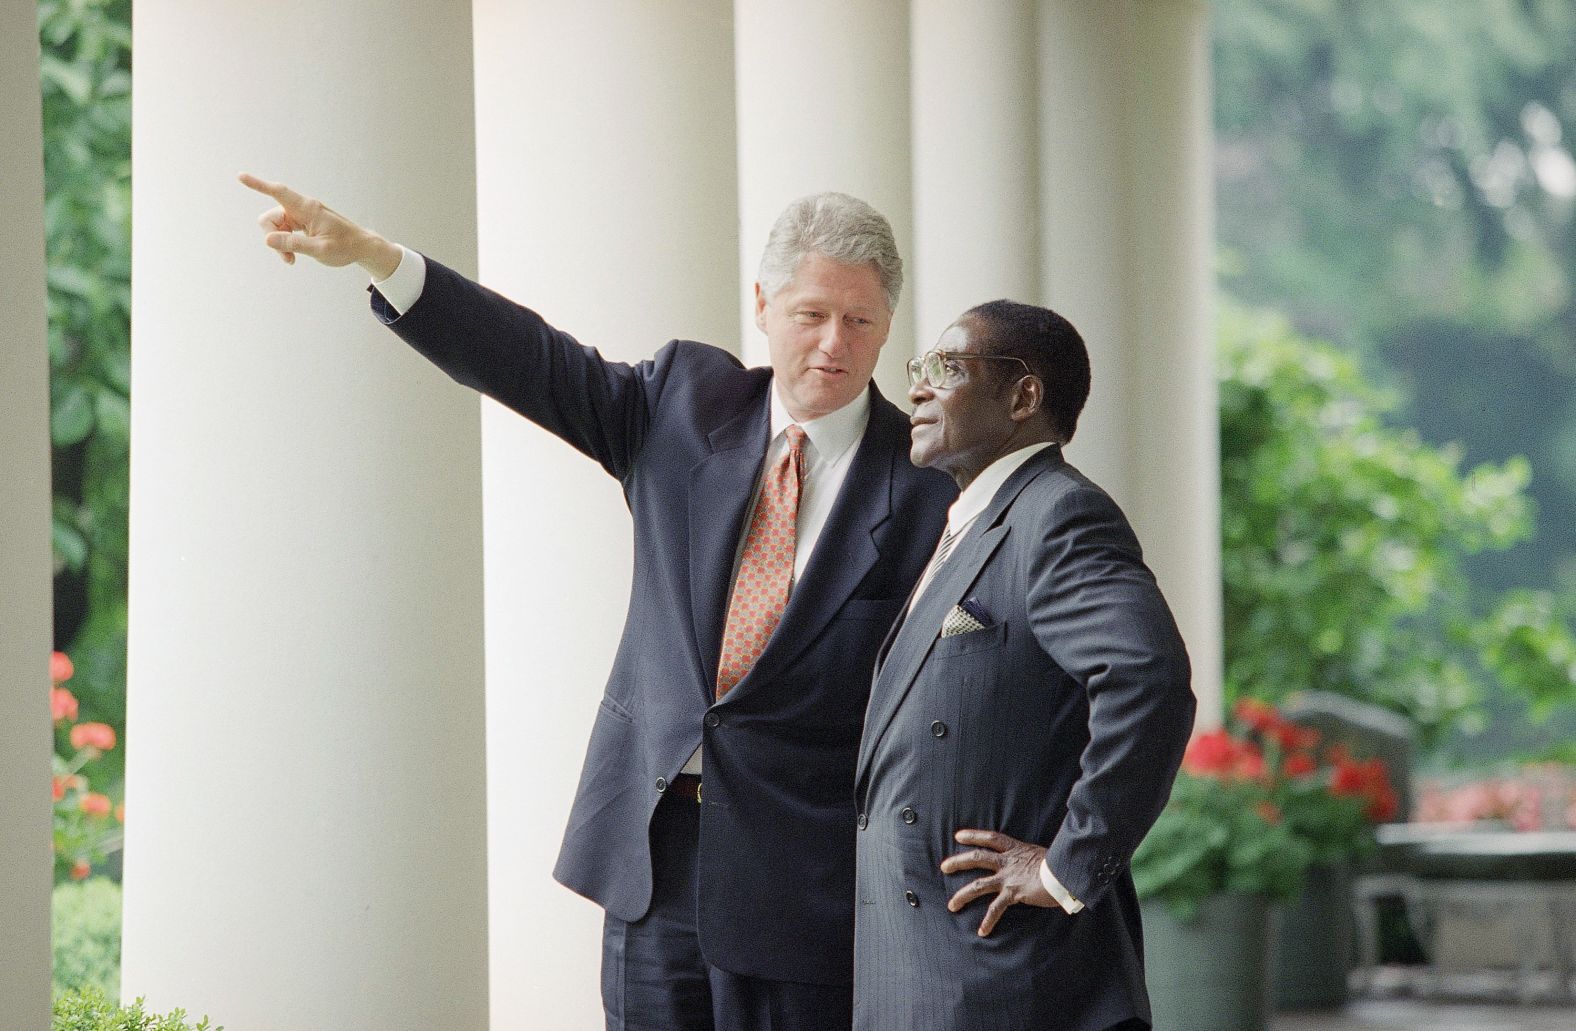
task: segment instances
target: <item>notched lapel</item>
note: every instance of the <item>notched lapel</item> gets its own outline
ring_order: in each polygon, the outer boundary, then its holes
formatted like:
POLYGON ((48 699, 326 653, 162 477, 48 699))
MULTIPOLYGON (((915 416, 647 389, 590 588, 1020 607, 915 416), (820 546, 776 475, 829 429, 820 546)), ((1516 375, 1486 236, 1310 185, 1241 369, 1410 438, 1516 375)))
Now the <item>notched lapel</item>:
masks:
POLYGON ((743 532, 743 523, 766 451, 769 429, 768 407, 763 403, 756 403, 707 437, 712 453, 691 469, 689 489, 689 550, 692 617, 700 663, 710 686, 715 684, 734 557, 743 532))
POLYGON ((979 573, 1008 535, 1010 526, 1001 524, 992 526, 977 536, 971 534, 941 568, 932 582, 904 618, 875 677, 858 764, 858 775, 862 778, 868 760, 911 688, 919 671, 939 636, 942 619, 965 595, 979 573))
POLYGON ((871 423, 857 448, 838 496, 820 534, 805 572, 793 589, 781 621, 755 665, 729 696, 745 697, 754 685, 770 681, 773 672, 788 667, 821 633, 880 558, 874 537, 891 512, 893 448, 888 434, 875 424, 876 412, 871 412, 871 423))

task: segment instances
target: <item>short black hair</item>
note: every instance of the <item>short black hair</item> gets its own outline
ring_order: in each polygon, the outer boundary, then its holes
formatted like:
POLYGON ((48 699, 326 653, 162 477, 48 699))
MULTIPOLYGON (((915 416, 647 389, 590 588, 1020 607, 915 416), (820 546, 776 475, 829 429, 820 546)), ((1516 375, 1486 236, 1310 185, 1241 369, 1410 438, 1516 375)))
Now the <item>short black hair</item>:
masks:
POLYGON ((1083 338, 1068 320, 1051 309, 1000 298, 968 309, 958 320, 983 333, 979 345, 984 352, 1014 356, 1023 360, 1043 385, 1046 411, 1063 444, 1073 439, 1079 417, 1089 395, 1091 380, 1089 356, 1083 338))

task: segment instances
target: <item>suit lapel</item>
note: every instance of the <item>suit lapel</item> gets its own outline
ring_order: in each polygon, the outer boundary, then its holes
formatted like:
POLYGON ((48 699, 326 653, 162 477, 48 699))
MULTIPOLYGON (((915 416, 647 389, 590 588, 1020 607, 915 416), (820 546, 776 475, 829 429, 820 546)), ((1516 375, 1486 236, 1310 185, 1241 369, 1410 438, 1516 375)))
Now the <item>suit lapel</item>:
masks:
POLYGON ((692 619, 700 662, 708 687, 715 686, 734 559, 743 533, 743 523, 766 451, 769 432, 769 409, 762 396, 732 420, 708 435, 707 441, 712 453, 691 469, 689 499, 689 549, 692 619))
POLYGON ((954 605, 958 603, 1011 530, 1005 519, 1015 498, 1042 472, 1063 464, 1059 447, 1050 447, 1032 457, 1003 484, 955 552, 891 634, 884 657, 875 673, 857 768, 856 783, 862 781, 872 755, 913 684, 939 635, 941 622, 954 605))
POLYGON ((787 667, 817 638, 880 558, 874 537, 891 512, 892 465, 898 453, 898 444, 907 442, 907 420, 872 387, 872 404, 868 423, 835 502, 822 529, 805 572, 794 587, 782 619, 753 668, 728 695, 742 698, 757 684, 770 682, 773 673, 787 667))

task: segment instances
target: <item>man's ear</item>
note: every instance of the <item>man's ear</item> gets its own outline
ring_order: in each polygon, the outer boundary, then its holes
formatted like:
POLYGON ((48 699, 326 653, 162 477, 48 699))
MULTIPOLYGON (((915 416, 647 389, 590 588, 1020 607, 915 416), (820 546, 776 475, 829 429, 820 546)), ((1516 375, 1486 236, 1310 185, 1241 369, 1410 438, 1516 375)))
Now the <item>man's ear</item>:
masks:
POLYGON ((1044 391, 1043 384, 1038 376, 1030 374, 1019 379, 1014 387, 1010 417, 1015 422, 1024 422, 1043 410, 1044 400, 1044 391))
POLYGON ((767 300, 759 280, 754 284, 755 304, 755 324, 762 332, 766 332, 765 311, 767 300))

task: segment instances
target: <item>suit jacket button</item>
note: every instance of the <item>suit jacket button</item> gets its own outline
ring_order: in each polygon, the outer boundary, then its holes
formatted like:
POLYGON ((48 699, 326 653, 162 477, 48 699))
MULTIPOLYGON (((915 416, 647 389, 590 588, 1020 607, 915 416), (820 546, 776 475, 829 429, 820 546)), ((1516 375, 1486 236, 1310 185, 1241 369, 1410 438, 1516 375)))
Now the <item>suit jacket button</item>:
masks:
POLYGON ((900 817, 905 824, 911 825, 917 822, 918 816, 916 811, 911 807, 904 807, 900 813, 900 817))
POLYGON ((938 738, 944 738, 948 732, 948 726, 943 722, 938 720, 932 723, 931 727, 931 731, 934 737, 938 738))
POLYGON ((868 825, 868 816, 864 813, 859 813, 857 819, 857 826, 860 831, 865 830, 868 825))
POLYGON ((665 779, 666 778, 658 777, 655 782, 655 787, 658 793, 666 792, 665 791, 668 785, 665 779))
POLYGON ((721 724, 721 718, 716 712, 708 712, 704 718, 704 722, 707 727, 715 728, 721 724))
POLYGON ((905 893, 905 899, 911 907, 917 908, 919 904, 919 900, 916 894, 911 890, 907 890, 905 893))

